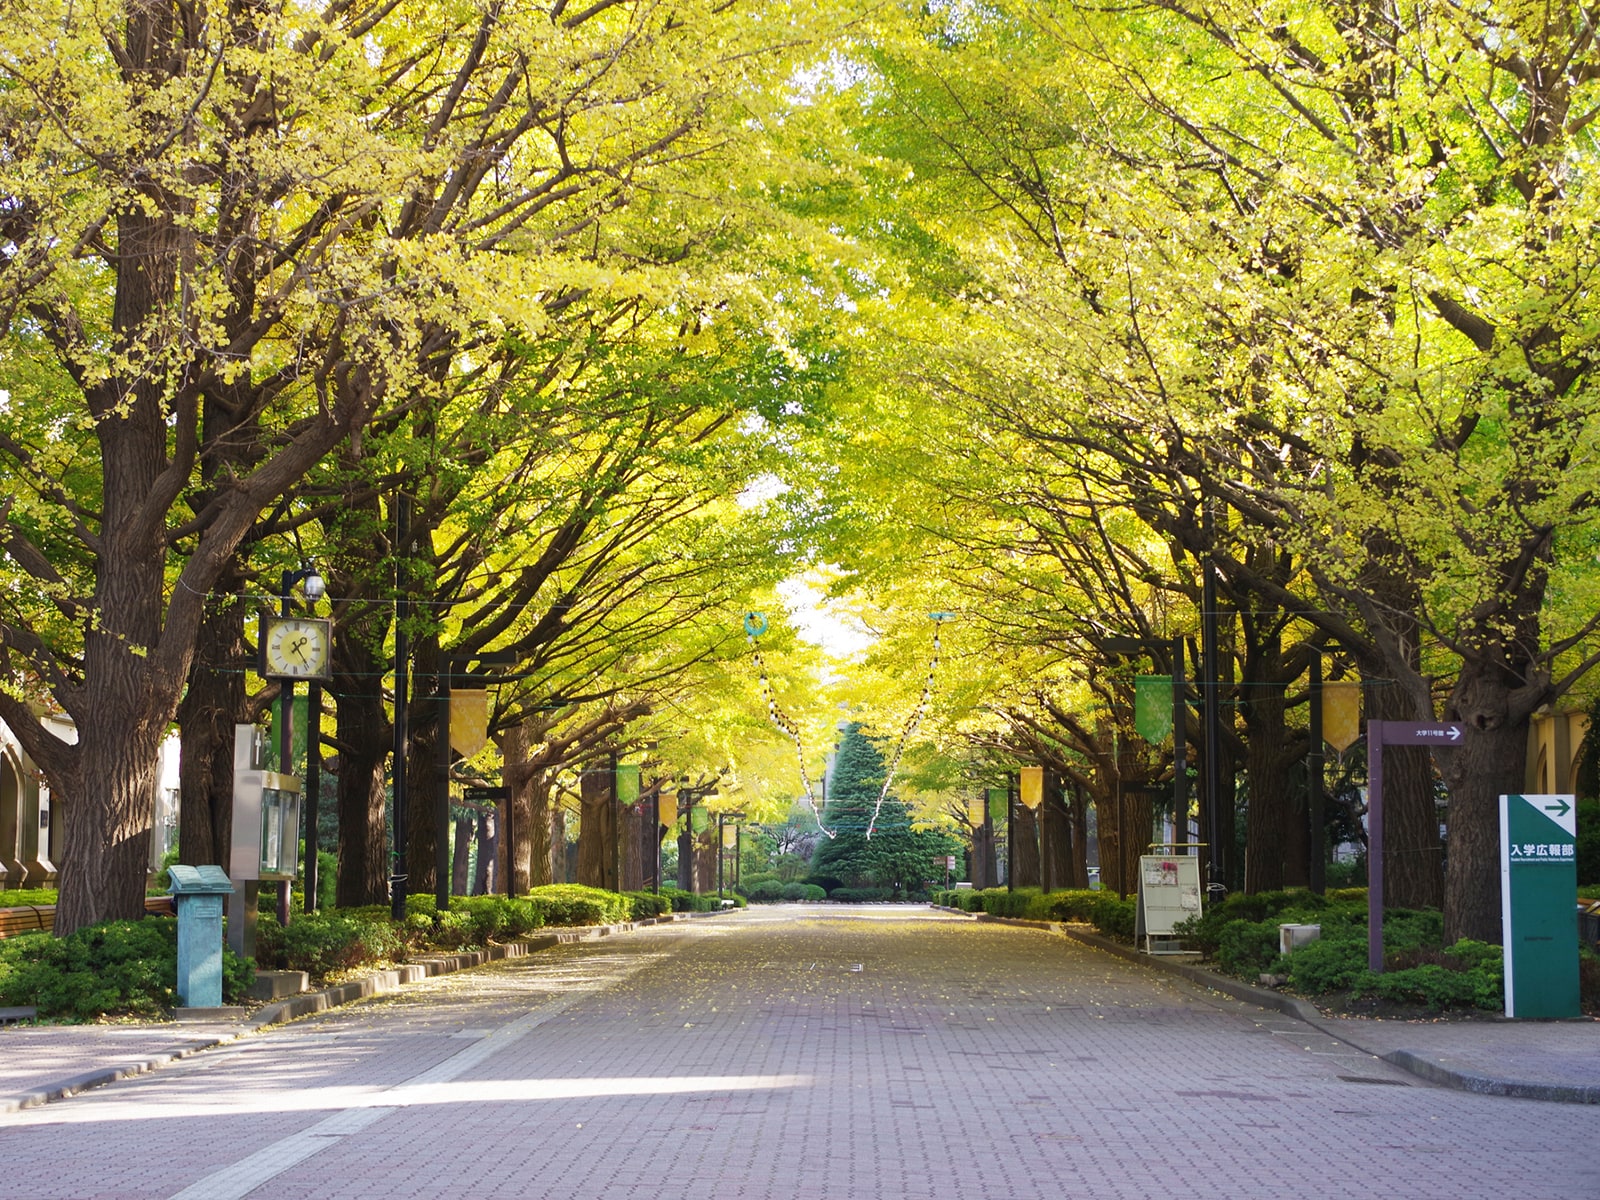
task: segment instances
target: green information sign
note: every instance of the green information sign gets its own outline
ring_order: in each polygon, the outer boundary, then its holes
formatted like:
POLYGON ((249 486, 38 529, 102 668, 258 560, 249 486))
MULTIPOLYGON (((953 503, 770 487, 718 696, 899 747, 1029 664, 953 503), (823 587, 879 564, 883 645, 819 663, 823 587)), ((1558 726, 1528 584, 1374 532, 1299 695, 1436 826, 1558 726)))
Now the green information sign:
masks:
POLYGON ((1501 878, 1506 1016, 1521 1018, 1564 1018, 1579 1016, 1576 906, 1575 809, 1572 795, 1501 795, 1500 804, 1501 878))

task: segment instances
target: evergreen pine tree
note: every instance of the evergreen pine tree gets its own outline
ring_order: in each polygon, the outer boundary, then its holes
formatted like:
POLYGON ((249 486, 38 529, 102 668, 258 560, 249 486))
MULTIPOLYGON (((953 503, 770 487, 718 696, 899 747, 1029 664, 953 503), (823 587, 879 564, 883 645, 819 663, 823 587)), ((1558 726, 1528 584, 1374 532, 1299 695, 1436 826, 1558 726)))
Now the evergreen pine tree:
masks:
POLYGON ((946 833, 913 830, 909 808, 891 793, 884 801, 871 840, 866 835, 887 768, 881 751, 853 723, 843 731, 832 775, 823 823, 838 836, 820 840, 812 857, 811 878, 851 888, 882 888, 898 896, 924 891, 928 882, 940 874, 934 867, 935 856, 954 852, 954 840, 946 833))

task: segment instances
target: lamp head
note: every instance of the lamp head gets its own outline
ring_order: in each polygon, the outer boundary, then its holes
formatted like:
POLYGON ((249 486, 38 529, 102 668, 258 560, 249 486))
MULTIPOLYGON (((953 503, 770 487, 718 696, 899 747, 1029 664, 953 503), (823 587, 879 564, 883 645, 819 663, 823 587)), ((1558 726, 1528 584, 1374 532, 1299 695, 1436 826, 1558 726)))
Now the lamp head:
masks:
POLYGON ((315 601, 321 598, 325 593, 325 582, 322 576, 314 569, 310 569, 303 582, 303 590, 308 599, 315 601))

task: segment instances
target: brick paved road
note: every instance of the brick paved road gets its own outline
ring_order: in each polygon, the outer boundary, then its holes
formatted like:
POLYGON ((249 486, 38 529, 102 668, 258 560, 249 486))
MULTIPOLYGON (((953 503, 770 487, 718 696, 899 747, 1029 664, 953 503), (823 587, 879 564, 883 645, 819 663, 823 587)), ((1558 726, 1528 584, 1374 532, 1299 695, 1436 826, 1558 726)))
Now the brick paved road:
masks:
POLYGON ((1591 1109, 1436 1090, 1293 1021, 1215 996, 1044 932, 982 924, 925 910, 790 908, 649 929, 447 977, 208 1053, 157 1074, 0 1119, 0 1198, 411 1197, 751 1200, 769 1198, 1011 1200, 1018 1197, 1476 1198, 1600 1197, 1591 1109))

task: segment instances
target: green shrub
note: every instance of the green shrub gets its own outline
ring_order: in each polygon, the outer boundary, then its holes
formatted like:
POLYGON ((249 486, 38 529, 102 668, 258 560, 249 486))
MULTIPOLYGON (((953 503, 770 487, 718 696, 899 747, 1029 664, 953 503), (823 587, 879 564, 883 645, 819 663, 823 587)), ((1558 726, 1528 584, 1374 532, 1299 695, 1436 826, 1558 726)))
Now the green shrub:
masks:
POLYGON ((718 907, 715 896, 706 896, 675 888, 662 887, 660 894, 671 902, 672 910, 679 912, 709 911, 718 907))
MULTIPOLYGON (((408 940, 389 918, 388 910, 375 907, 370 909, 338 910, 299 915, 286 928, 273 920, 262 920, 257 926, 257 961, 264 965, 270 964, 307 972, 320 979, 331 973, 405 958, 408 940)), ((414 913, 413 917, 431 933, 433 924, 431 917, 414 913)))
POLYGON ((823 901, 827 899, 827 892, 819 886, 807 883, 801 883, 802 893, 801 900, 809 902, 823 901))
POLYGON ((1023 889, 1009 890, 1004 887, 986 889, 979 893, 984 912, 994 916, 1012 918, 1023 918, 1028 915, 1030 904, 1040 896, 1039 889, 1023 889))
POLYGON ((544 924, 558 926, 580 926, 612 924, 627 921, 631 913, 630 902, 623 895, 588 886, 575 884, 556 884, 531 889, 528 898, 540 912, 544 924))
POLYGON ((631 920, 651 919, 672 911, 672 902, 668 897, 651 892, 630 892, 626 894, 630 903, 631 920))
POLYGON ((774 903, 784 898, 785 885, 776 879, 769 879, 752 885, 745 890, 746 897, 753 903, 774 903))
POLYGON ((1086 889, 1073 889, 1049 893, 1044 899, 1048 919, 1069 922, 1088 923, 1092 921, 1093 904, 1104 896, 1101 891, 1086 889))
POLYGON ((1301 946, 1274 967, 1287 974, 1289 985, 1294 991, 1306 995, 1320 995, 1355 987, 1368 976, 1367 944, 1364 936, 1358 939, 1351 938, 1325 937, 1301 946))
POLYGON ((1095 899, 1090 908, 1090 919, 1097 931, 1106 936, 1124 941, 1133 941, 1136 919, 1136 901, 1134 897, 1120 899, 1114 895, 1102 891, 1094 893, 1095 899))
POLYGON ((1279 934, 1276 922, 1235 920, 1222 927, 1215 956, 1221 968, 1230 974, 1251 977, 1265 970, 1277 959, 1279 952, 1279 934))
POLYGON ((893 895, 892 889, 873 887, 851 888, 838 887, 827 893, 829 899, 836 902, 851 903, 877 902, 892 899, 893 895))
MULTIPOLYGON (((104 1015, 159 1016, 176 1005, 177 922, 174 918, 151 917, 135 921, 115 921, 82 928, 61 939, 47 933, 24 934, 0 941, 0 1005, 35 1006, 42 1017, 88 1020, 104 1015)), ((253 979, 254 967, 223 947, 223 1001, 231 1003, 241 998, 253 979)))

